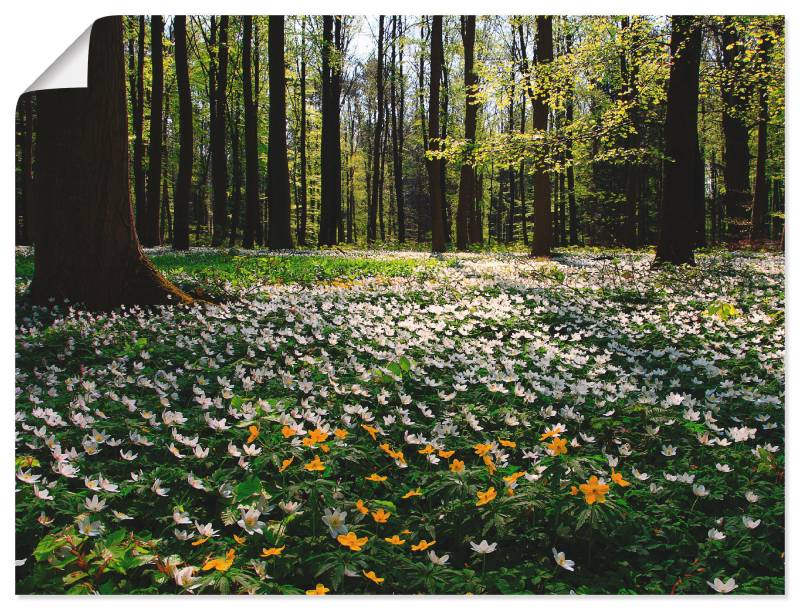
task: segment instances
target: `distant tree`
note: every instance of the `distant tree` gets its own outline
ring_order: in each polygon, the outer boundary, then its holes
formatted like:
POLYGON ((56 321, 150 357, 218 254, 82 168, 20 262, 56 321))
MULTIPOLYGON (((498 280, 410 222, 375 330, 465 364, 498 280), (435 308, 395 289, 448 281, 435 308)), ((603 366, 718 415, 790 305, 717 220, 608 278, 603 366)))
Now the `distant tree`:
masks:
POLYGON ((189 205, 191 193, 194 142, 193 141, 193 117, 187 57, 186 24, 186 15, 177 15, 174 19, 175 57, 175 66, 179 100, 179 161, 177 181, 175 186, 174 205, 174 230, 173 249, 178 250, 189 250, 189 205))
POLYGON ((372 180, 370 202, 368 213, 367 242, 372 243, 377 239, 378 204, 380 195, 380 165, 383 129, 384 107, 384 82, 383 78, 384 44, 384 16, 380 14, 379 18, 376 54, 377 58, 376 79, 377 100, 376 105, 377 110, 373 134, 372 163, 371 174, 372 180))
POLYGON ((144 64, 146 40, 146 25, 145 18, 142 14, 138 20, 138 33, 137 56, 135 83, 135 89, 132 88, 131 95, 135 100, 135 106, 133 114, 134 142, 134 157, 133 162, 135 202, 136 210, 136 227, 139 235, 143 235, 146 231, 145 222, 147 202, 146 197, 146 181, 143 161, 144 157, 144 141, 143 137, 144 121, 144 64))
POLYGON ((765 31, 761 33, 757 49, 758 76, 756 80, 758 114, 757 115, 757 147, 755 183, 751 221, 750 240, 759 240, 765 238, 767 229, 766 220, 768 209, 768 185, 766 173, 767 155, 767 126, 769 118, 768 98, 769 94, 768 82, 770 39, 770 32, 765 31))
MULTIPOLYGON (((403 47, 398 35, 398 23, 403 17, 392 15, 392 41, 391 64, 390 103, 392 128, 392 150, 394 185, 397 210, 397 220, 398 242, 402 244, 405 240, 405 207, 403 181, 404 104, 403 61, 403 47), (399 45, 399 64, 397 49, 399 45)), ((402 21, 400 27, 400 36, 402 36, 402 21)))
POLYGON ((93 309, 108 309, 123 304, 189 303, 193 299, 161 276, 142 252, 134 226, 129 190, 128 139, 123 48, 122 17, 101 18, 92 26, 88 60, 88 88, 37 91, 38 127, 38 170, 35 180, 35 199, 37 226, 35 245, 35 269, 30 291, 33 302, 45 305, 51 299, 81 302, 93 309))
POLYGON ((269 20, 268 50, 269 68, 269 131, 268 154, 268 197, 270 214, 269 219, 268 244, 271 249, 289 249, 293 247, 290 223, 290 195, 286 130, 286 85, 284 51, 284 16, 270 15, 269 20))
POLYGON ((697 16, 672 16, 671 21, 671 37, 670 46, 671 58, 664 129, 665 154, 662 198, 660 211, 661 225, 655 263, 694 264, 695 226, 693 219, 696 191, 693 185, 696 170, 699 72, 702 37, 702 23, 697 16))
POLYGON ((162 137, 163 115, 163 35, 164 23, 162 15, 152 15, 151 20, 151 69, 152 73, 149 156, 149 161, 147 183, 147 199, 145 220, 143 228, 142 243, 146 246, 160 245, 160 223, 162 163, 163 142, 162 137))

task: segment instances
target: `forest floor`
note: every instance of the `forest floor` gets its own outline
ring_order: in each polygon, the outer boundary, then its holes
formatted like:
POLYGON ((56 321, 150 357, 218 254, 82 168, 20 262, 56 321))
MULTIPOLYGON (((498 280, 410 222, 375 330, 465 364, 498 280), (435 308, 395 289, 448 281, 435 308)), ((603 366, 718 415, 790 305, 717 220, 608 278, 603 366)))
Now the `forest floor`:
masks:
POLYGON ((32 307, 23 296, 34 267, 30 251, 17 251, 16 372, 17 592, 178 593, 182 592, 333 593, 708 593, 782 593, 784 589, 784 261, 781 254, 713 251, 699 255, 697 268, 650 270, 652 255, 585 249, 559 251, 553 261, 535 261, 520 255, 337 251, 279 254, 197 249, 189 254, 149 251, 157 267, 178 285, 218 302, 214 306, 137 308, 96 315, 71 306, 32 307))

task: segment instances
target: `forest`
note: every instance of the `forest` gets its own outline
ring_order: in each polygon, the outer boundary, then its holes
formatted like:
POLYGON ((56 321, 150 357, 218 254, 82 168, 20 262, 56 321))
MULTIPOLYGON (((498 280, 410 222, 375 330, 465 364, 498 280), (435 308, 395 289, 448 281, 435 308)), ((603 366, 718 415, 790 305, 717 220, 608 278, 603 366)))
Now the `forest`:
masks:
POLYGON ((15 580, 17 595, 388 594, 785 595, 785 18, 773 15, 375 15, 146 15, 103 17, 91 26, 85 87, 37 90, 20 96, 16 111, 15 300, 15 580))

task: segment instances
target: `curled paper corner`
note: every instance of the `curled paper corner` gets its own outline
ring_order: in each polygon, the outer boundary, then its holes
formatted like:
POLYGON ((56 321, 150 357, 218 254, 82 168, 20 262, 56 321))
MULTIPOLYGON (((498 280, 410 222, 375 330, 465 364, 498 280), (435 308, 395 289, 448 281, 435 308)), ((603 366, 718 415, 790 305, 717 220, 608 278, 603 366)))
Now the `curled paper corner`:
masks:
POLYGON ((25 93, 42 90, 65 88, 86 88, 88 84, 88 61, 89 43, 92 26, 90 25, 27 89, 25 93))

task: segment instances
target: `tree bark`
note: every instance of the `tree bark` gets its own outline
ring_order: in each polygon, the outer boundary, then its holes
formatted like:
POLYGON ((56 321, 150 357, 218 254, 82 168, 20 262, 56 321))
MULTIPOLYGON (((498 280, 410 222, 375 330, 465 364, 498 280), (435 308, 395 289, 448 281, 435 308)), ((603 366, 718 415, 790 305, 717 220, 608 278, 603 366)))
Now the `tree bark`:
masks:
POLYGON ((330 246, 337 243, 338 221, 341 191, 340 143, 339 122, 339 102, 337 76, 339 69, 335 66, 341 59, 333 55, 339 53, 334 43, 334 17, 326 14, 323 18, 322 81, 321 188, 321 205, 318 244, 330 246))
POLYGON ((146 24, 144 16, 140 16, 138 21, 139 25, 138 34, 136 82, 136 89, 131 93, 135 100, 135 109, 133 115, 134 139, 134 157, 133 161, 135 201, 136 209, 136 227, 139 235, 143 235, 146 231, 145 224, 147 204, 146 197, 146 181, 143 161, 144 157, 144 143, 143 139, 144 119, 144 64, 146 40, 146 24))
POLYGON ((141 239, 143 245, 148 246, 160 245, 160 200, 162 165, 163 88, 163 16, 154 14, 151 18, 151 55, 152 67, 150 127, 149 162, 147 181, 147 197, 146 212, 141 239))
POLYGON ((218 53, 216 75, 216 87, 214 93, 214 112, 212 146, 213 220, 212 246, 217 247, 222 245, 227 235, 228 216, 227 189, 228 184, 226 142, 226 111, 228 60, 228 31, 229 17, 224 15, 220 17, 217 34, 218 38, 218 53))
MULTIPOLYGON (((396 14, 392 19, 391 95, 392 146, 394 182, 397 211, 398 242, 402 244, 405 240, 405 213, 404 206, 402 153, 404 121, 402 106, 398 118, 398 97, 397 93, 398 85, 398 69, 397 58, 398 32, 397 23, 399 18, 396 14)), ((399 82, 401 94, 404 86, 402 78, 402 45, 400 49, 399 82)))
POLYGON ((259 184, 257 138, 257 111, 256 104, 253 98, 252 55, 252 34, 253 16, 243 16, 243 25, 242 71, 244 103, 244 111, 246 194, 245 224, 243 238, 243 248, 253 248, 256 237, 257 228, 259 217, 259 184))
POLYGON ((307 117, 306 94, 305 15, 302 19, 300 62, 300 107, 301 111, 300 128, 300 189, 299 194, 300 220, 297 228, 298 238, 298 245, 305 246, 306 242, 308 207, 307 170, 307 117))
POLYGON ((383 66, 384 16, 380 14, 378 29, 376 83, 377 95, 377 113, 373 136, 372 168, 371 172, 372 178, 370 205, 368 213, 368 243, 374 242, 377 238, 377 222, 380 179, 380 162, 382 141, 383 123, 384 97, 383 66))
POLYGON ((180 132, 179 141, 180 148, 178 173, 174 196, 174 232, 173 249, 178 250, 189 250, 189 211, 191 192, 193 157, 193 122, 191 96, 187 58, 186 31, 186 15, 177 15, 174 19, 175 53, 175 64, 179 101, 179 128, 180 132))
MULTIPOLYGON (((477 75, 474 70, 474 51, 476 20, 476 16, 470 15, 461 18, 461 32, 464 51, 464 84, 466 100, 465 104, 464 137, 468 148, 472 148, 475 144, 478 104, 474 97, 478 82, 477 75)), ((475 188, 475 169, 470 150, 461 167, 460 173, 459 194, 456 223, 456 245, 459 250, 467 249, 471 241, 470 225, 473 221, 474 216, 475 188)))
POLYGON ((697 164, 697 121, 699 82, 699 70, 702 36, 700 19, 692 16, 672 16, 671 61, 667 95, 667 106, 664 132, 665 144, 665 154, 662 195, 660 215, 661 225, 655 263, 694 264, 693 250, 695 245, 694 200, 693 185, 697 164))
POLYGON ((268 185, 269 217, 268 244, 271 249, 290 249, 294 246, 291 233, 290 193, 286 133, 286 89, 284 47, 284 17, 280 15, 269 15, 268 53, 269 57, 269 94, 270 100, 269 119, 268 166, 268 185))
MULTIPOLYGON (((440 84, 443 52, 442 45, 442 16, 433 16, 431 31, 430 89, 429 109, 429 151, 438 151, 440 147, 439 138, 440 84)), ((431 204, 432 228, 432 253, 444 252, 445 246, 443 219, 443 197, 440 180, 441 160, 435 157, 428 160, 431 204)))
POLYGON ((758 59, 761 76, 758 81, 758 116, 757 139, 756 172, 750 235, 751 240, 760 240, 766 238, 766 221, 768 202, 768 187, 766 173, 767 151, 767 125, 769 116, 767 75, 769 70, 768 61, 768 56, 770 44, 768 35, 762 35, 758 48, 758 59))
POLYGON ((36 185, 37 228, 34 275, 30 290, 33 303, 46 304, 52 299, 80 302, 93 309, 110 309, 122 304, 142 304, 191 303, 191 297, 164 279, 143 254, 135 232, 128 182, 128 135, 121 17, 106 17, 95 22, 91 32, 88 67, 88 88, 48 90, 37 92, 39 158, 36 185))
MULTIPOLYGON (((533 180, 534 190, 534 236, 531 252, 533 256, 547 257, 551 256, 552 234, 551 187, 549 176, 541 164, 535 168, 533 180)), ((553 61, 553 47, 552 16, 537 16, 536 45, 536 63, 544 65, 553 61)), ((541 93, 533 97, 533 126, 535 131, 540 132, 544 136, 547 128, 549 109, 546 98, 541 93)))

